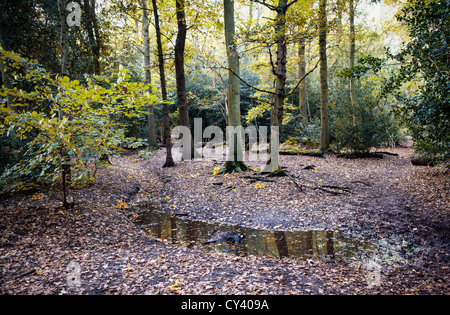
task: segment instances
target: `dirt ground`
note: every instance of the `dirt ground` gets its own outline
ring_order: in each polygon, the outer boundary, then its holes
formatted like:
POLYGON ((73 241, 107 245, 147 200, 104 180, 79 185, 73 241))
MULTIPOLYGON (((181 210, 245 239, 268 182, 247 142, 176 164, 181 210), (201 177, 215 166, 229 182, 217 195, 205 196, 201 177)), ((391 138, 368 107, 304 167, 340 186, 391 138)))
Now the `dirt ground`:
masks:
POLYGON ((176 168, 162 169, 164 150, 159 151, 147 160, 132 152, 111 158, 112 166, 100 171, 95 184, 70 191, 76 206, 69 210, 62 209, 58 192, 48 190, 18 195, 2 200, 0 207, 0 294, 449 294, 450 242, 450 212, 449 177, 436 168, 411 166, 409 158, 413 152, 409 147, 389 150, 399 156, 384 155, 383 159, 342 159, 328 153, 324 158, 300 156, 280 156, 280 164, 288 171, 289 177, 265 178, 255 172, 213 176, 213 170, 221 165, 211 160, 177 162, 176 168), (321 261, 285 258, 281 260, 268 257, 240 257, 229 254, 205 252, 198 245, 190 248, 174 246, 148 236, 129 220, 134 204, 151 204, 166 212, 182 214, 192 220, 225 223, 261 229, 290 231, 305 230, 339 230, 347 236, 362 239, 377 245, 371 255, 321 261))

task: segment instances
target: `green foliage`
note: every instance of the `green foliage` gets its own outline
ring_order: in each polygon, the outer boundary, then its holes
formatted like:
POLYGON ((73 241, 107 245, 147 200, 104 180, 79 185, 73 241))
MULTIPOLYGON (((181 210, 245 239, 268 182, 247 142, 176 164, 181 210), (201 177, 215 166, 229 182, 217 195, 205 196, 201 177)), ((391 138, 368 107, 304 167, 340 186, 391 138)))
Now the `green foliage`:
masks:
POLYGON ((382 144, 392 144, 398 141, 399 135, 399 129, 391 113, 390 113, 379 104, 378 100, 369 94, 362 95, 360 93, 357 104, 353 110, 350 106, 341 106, 334 111, 334 122, 333 126, 335 139, 334 146, 339 150, 343 149, 361 153, 370 151, 371 147, 376 147, 382 144))
POLYGON ((443 0, 409 0, 407 4, 403 7, 397 19, 408 27, 411 39, 402 52, 392 57, 401 62, 402 66, 386 85, 385 93, 395 91, 401 104, 396 110, 404 119, 412 133, 417 152, 425 158, 436 163, 448 161, 450 157, 450 75, 449 67, 450 61, 449 45, 450 41, 450 2, 443 0), (408 94, 398 92, 399 86, 418 77, 420 80, 418 93, 408 94))
MULTIPOLYGON (((156 101, 155 96, 147 92, 148 86, 141 83, 129 82, 130 77, 124 69, 114 82, 104 76, 86 77, 86 84, 82 84, 77 80, 71 80, 67 77, 56 77, 48 73, 39 65, 0 47, 0 62, 8 61, 10 71, 14 73, 16 80, 14 89, 0 89, 0 136, 13 138, 21 141, 30 140, 22 149, 23 158, 17 163, 8 165, 0 178, 3 192, 30 188, 38 183, 55 184, 59 183, 63 169, 70 166, 73 182, 92 181, 99 163, 100 157, 116 152, 121 143, 137 140, 125 138, 126 126, 119 122, 123 117, 135 117, 142 116, 147 105, 156 101), (8 96, 13 96, 15 100, 14 106, 6 107, 8 96)), ((137 139, 138 145, 142 139, 137 139)))

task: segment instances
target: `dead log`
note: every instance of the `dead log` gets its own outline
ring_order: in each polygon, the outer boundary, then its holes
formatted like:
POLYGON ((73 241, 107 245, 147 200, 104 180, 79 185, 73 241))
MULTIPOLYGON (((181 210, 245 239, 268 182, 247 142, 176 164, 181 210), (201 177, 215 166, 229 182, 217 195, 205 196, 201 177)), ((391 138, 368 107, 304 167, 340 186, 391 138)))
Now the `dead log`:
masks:
POLYGON ((373 158, 382 159, 383 157, 383 155, 378 153, 373 153, 368 152, 364 153, 358 153, 342 154, 338 154, 337 157, 340 158, 354 159, 363 158, 373 158))
POLYGON ((411 158, 411 161, 412 165, 419 166, 434 166, 434 163, 431 162, 427 160, 418 158, 411 158))
POLYGON ((325 158, 324 152, 308 151, 309 152, 297 151, 280 151, 279 154, 282 155, 296 155, 309 156, 314 157, 325 158))
POLYGON ((399 156, 399 154, 395 153, 393 153, 385 151, 376 151, 378 152, 374 152, 378 154, 383 154, 393 156, 399 156))

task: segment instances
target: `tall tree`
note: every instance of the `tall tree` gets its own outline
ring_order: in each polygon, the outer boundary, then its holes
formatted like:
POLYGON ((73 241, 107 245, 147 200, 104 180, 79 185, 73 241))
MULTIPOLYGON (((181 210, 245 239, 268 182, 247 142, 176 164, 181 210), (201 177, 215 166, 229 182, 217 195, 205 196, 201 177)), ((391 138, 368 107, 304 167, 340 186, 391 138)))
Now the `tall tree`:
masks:
MULTIPOLYGON (((149 26, 149 22, 148 7, 147 0, 142 0, 142 8, 143 12, 142 17, 143 48, 144 48, 144 60, 145 82, 147 84, 151 84, 150 57, 150 45, 149 26)), ((148 142, 149 148, 157 148, 158 146, 156 135, 155 118, 153 105, 148 105, 148 142)), ((152 89, 150 86, 147 93, 152 93, 152 89)))
POLYGON ((163 100, 164 130, 164 135, 166 147, 166 161, 163 167, 171 167, 175 166, 172 155, 172 147, 170 125, 169 112, 166 83, 165 74, 164 62, 164 58, 162 46, 161 33, 159 18, 158 9, 157 5, 156 0, 152 0, 153 10, 154 14, 156 35, 157 42, 158 56, 160 76, 161 90, 163 100))
POLYGON ((229 149, 228 160, 225 165, 221 170, 221 172, 226 173, 239 172, 248 170, 248 169, 243 160, 241 123, 240 100, 239 58, 235 38, 234 0, 224 0, 224 18, 225 38, 228 66, 229 69, 228 74, 229 78, 228 87, 228 95, 227 120, 230 133, 226 136, 228 136, 229 149), (229 138, 233 136, 233 140, 229 138))
MULTIPOLYGON (((349 66, 352 72, 355 65, 355 52, 356 48, 355 41, 355 7, 354 0, 349 0, 349 13, 350 35, 349 37, 350 41, 349 66)), ((355 109, 356 111, 356 105, 355 82, 355 76, 351 74, 349 82, 351 109, 353 119, 354 124, 356 120, 355 109)))
POLYGON ((60 34, 61 58, 61 71, 62 75, 67 75, 67 54, 66 33, 66 16, 64 13, 66 9, 66 1, 64 0, 58 0, 58 7, 61 26, 60 30, 60 34))
POLYGON ((180 125, 190 127, 189 119, 189 115, 187 105, 187 99, 186 82, 185 75, 184 58, 186 41, 187 33, 187 29, 185 11, 185 0, 175 0, 176 4, 176 11, 178 30, 175 47, 175 64, 176 76, 177 96, 179 112, 180 121, 180 125))
MULTIPOLYGON (((298 43, 298 59, 299 57, 298 68, 299 78, 305 77, 306 71, 306 41, 305 36, 301 36, 298 43)), ((307 85, 306 80, 300 84, 299 89, 299 110, 302 121, 305 122, 307 121, 307 85)))
POLYGON ((86 19, 85 20, 89 43, 90 43, 90 49, 92 53, 92 73, 100 76, 101 70, 100 57, 102 42, 101 44, 100 32, 95 9, 96 9, 96 4, 95 0, 84 0, 84 6, 86 19))
POLYGON ((328 84, 327 53, 327 11, 326 13, 327 5, 327 0, 319 0, 319 46, 320 68, 320 94, 321 102, 320 106, 321 118, 321 129, 320 146, 320 150, 324 151, 329 148, 329 128, 328 105, 328 84))

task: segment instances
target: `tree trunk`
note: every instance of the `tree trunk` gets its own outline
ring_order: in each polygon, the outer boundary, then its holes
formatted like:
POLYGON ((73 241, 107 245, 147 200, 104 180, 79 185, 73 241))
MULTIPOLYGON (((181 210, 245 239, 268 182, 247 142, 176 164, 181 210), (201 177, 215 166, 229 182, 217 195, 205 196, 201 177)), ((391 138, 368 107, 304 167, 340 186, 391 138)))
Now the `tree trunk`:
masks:
POLYGON ((85 13, 86 19, 86 25, 90 47, 93 56, 93 68, 92 70, 93 74, 100 75, 101 71, 100 58, 100 51, 101 43, 99 31, 95 9, 95 0, 84 0, 84 4, 86 15, 85 13))
POLYGON ((177 18, 178 32, 175 47, 175 64, 176 76, 177 96, 180 120, 180 125, 190 128, 189 115, 187 105, 187 96, 185 75, 184 62, 185 43, 186 43, 187 30, 185 14, 185 0, 176 0, 176 14, 177 18))
MULTIPOLYGON (((9 66, 9 62, 7 61, 1 62, 0 60, 0 70, 3 87, 11 91, 13 89, 12 80, 12 74, 11 70, 12 70, 9 66)), ((7 102, 7 107, 15 111, 17 110, 15 106, 14 107, 15 102, 15 98, 13 96, 9 95, 7 97, 8 101, 7 102)), ((4 50, 8 50, 8 47, 6 47, 2 34, 0 29, 0 44, 4 50)))
MULTIPOLYGON (((307 86, 306 79, 301 82, 299 89, 299 110, 301 118, 304 123, 307 122, 307 86)), ((299 48, 298 52, 299 62, 298 67, 299 65, 299 79, 303 78, 306 74, 306 41, 304 36, 302 36, 299 41, 298 46, 299 48)))
POLYGON ((67 57, 66 34, 66 21, 64 11, 65 13, 66 5, 66 1, 64 0, 58 0, 58 6, 61 25, 60 36, 61 56, 62 54, 61 61, 61 72, 63 76, 64 76, 68 75, 67 68, 67 57))
MULTIPOLYGON (((350 50, 349 63, 349 67, 353 70, 355 63, 355 27, 354 23, 355 11, 354 0, 349 0, 349 12, 350 34, 350 50)), ((355 80, 353 74, 350 78, 349 86, 350 90, 351 112, 352 114, 353 124, 356 124, 356 105, 355 84, 355 80)))
MULTIPOLYGON (((143 32, 144 60, 145 82, 147 84, 151 84, 150 59, 150 46, 149 25, 149 21, 147 0, 142 0, 143 16, 142 15, 143 32)), ((156 133, 155 121, 154 112, 154 106, 149 104, 148 109, 148 141, 149 149, 158 148, 156 133)), ((152 89, 150 86, 147 93, 152 93, 152 89)))
POLYGON ((155 26, 157 42, 158 54, 159 66, 160 74, 161 90, 163 101, 164 128, 164 135, 166 146, 166 161, 163 167, 171 167, 175 166, 172 155, 172 148, 170 126, 169 113, 169 109, 167 99, 167 94, 165 74, 164 63, 164 59, 162 47, 161 34, 159 22, 159 17, 156 0, 152 0, 155 22, 155 26))
POLYGON ((228 66, 229 69, 228 74, 229 78, 228 89, 227 123, 227 125, 234 128, 228 128, 229 131, 233 130, 235 132, 227 134, 228 148, 228 159, 221 171, 224 173, 231 173, 237 171, 245 171, 249 168, 245 164, 242 149, 242 133, 240 128, 241 124, 240 99, 240 81, 239 77, 240 69, 236 43, 234 42, 235 38, 234 0, 224 0, 224 16, 225 38, 228 66))
POLYGON ((286 37, 286 32, 285 23, 286 25, 287 0, 280 0, 276 9, 277 15, 275 29, 275 33, 277 45, 277 57, 275 67, 275 92, 273 100, 273 104, 271 114, 271 126, 279 129, 274 135, 274 129, 271 129, 271 138, 269 151, 270 155, 270 159, 265 167, 264 172, 268 172, 274 175, 281 174, 284 172, 279 168, 278 155, 279 147, 275 148, 275 143, 279 144, 282 134, 282 127, 284 112, 284 100, 286 96, 286 58, 287 54, 286 37))
POLYGON ((326 151, 329 147, 329 138, 328 105, 328 84, 327 77, 328 73, 327 64, 327 47, 326 49, 327 42, 327 17, 326 10, 327 4, 326 0, 320 0, 319 9, 319 46, 320 68, 320 89, 321 103, 320 107, 321 115, 321 128, 320 151, 326 151))
MULTIPOLYGON (((2 82, 4 87, 9 90, 13 90, 12 79, 12 70, 10 66, 8 61, 6 61, 6 63, 0 61, 0 70, 2 78, 2 82)), ((12 110, 16 111, 15 102, 15 98, 12 96, 8 94, 7 99, 8 99, 7 103, 7 107, 12 110)))
POLYGON ((177 97, 179 113, 180 125, 188 128, 191 132, 191 159, 202 156, 195 150, 194 138, 192 135, 192 131, 190 127, 190 122, 187 101, 187 95, 185 74, 184 59, 185 48, 187 32, 187 29, 185 13, 185 0, 175 0, 176 4, 176 11, 178 30, 174 53, 175 55, 175 61, 174 59, 176 74, 177 97))

